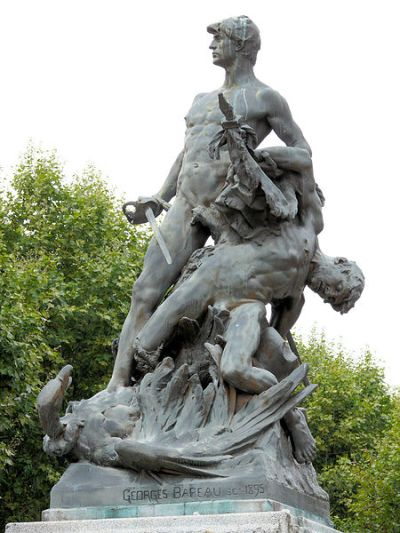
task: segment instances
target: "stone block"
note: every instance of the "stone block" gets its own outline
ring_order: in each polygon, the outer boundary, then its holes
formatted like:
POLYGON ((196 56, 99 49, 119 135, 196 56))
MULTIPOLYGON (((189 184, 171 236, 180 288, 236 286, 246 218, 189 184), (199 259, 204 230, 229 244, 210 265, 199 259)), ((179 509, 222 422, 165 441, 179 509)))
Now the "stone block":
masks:
POLYGON ((337 531, 320 523, 314 522, 305 518, 298 518, 285 509, 281 511, 208 515, 161 516, 155 517, 139 517, 135 518, 62 521, 21 523, 11 523, 6 526, 6 533, 141 533, 338 533, 337 531))

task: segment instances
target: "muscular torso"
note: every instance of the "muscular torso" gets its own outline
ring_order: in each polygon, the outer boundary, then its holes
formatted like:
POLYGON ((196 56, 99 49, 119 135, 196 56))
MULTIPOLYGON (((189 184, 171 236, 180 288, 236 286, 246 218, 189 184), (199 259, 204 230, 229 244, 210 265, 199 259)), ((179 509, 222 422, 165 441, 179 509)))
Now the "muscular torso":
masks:
POLYGON ((231 307, 230 301, 235 306, 248 299, 261 301, 266 304, 274 300, 280 300, 290 297, 300 296, 304 288, 309 269, 310 262, 314 254, 317 238, 314 231, 310 231, 309 227, 295 225, 291 223, 283 223, 280 237, 272 236, 266 239, 263 245, 248 243, 235 246, 226 245, 216 248, 215 253, 207 262, 202 274, 213 287, 212 297, 214 302, 223 302, 224 306, 231 307))
MULTIPOLYGON (((217 90, 197 97, 185 118, 187 126, 183 161, 178 180, 177 196, 182 195, 187 199, 192 206, 203 205, 207 206, 216 199, 224 184, 230 162, 227 150, 221 150, 220 160, 212 160, 209 156, 208 149, 210 141, 221 127, 221 122, 224 118, 219 108, 218 94, 222 90, 217 90)), ((224 97, 233 105, 236 116, 240 117, 256 131, 259 143, 272 131, 268 121, 269 108, 267 94, 271 90, 256 79, 251 85, 224 90, 224 97)))
POLYGON ((300 298, 305 286, 310 266, 317 244, 317 237, 323 225, 320 200, 316 192, 312 169, 311 165, 296 177, 304 182, 301 213, 293 220, 280 222, 280 234, 266 233, 262 241, 233 245, 229 242, 216 246, 214 253, 199 269, 199 276, 211 287, 210 294, 214 303, 219 303, 227 307, 235 306, 249 299, 261 301, 265 304, 288 298, 300 298))

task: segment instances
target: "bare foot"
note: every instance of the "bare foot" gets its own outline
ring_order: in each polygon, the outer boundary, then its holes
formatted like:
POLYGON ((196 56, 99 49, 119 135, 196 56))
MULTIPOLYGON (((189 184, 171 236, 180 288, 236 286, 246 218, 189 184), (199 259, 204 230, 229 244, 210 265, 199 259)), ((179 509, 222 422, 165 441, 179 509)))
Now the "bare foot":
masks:
POLYGON ((316 448, 315 441, 309 429, 305 413, 301 408, 295 408, 284 417, 285 421, 288 428, 295 458, 300 463, 309 463, 315 458, 316 452, 316 448))

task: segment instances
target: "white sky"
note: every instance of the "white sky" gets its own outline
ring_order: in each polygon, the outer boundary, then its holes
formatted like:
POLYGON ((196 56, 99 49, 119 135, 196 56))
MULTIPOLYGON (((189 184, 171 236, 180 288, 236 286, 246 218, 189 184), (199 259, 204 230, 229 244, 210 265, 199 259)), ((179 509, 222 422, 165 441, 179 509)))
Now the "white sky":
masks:
MULTIPOLYGON (((31 139, 45 148, 56 148, 70 176, 91 162, 103 172, 109 182, 130 199, 154 193, 159 189, 183 143, 184 117, 195 95, 219 87, 223 80, 223 70, 212 65, 206 25, 226 17, 247 13, 261 29, 262 46, 256 67, 256 75, 285 96, 300 127, 312 147, 316 177, 326 196, 325 229, 320 239, 321 246, 328 255, 341 255, 357 261, 366 275, 366 288, 361 299, 348 315, 340 316, 310 291, 297 330, 306 334, 315 325, 356 353, 368 344, 385 366, 388 383, 400 385, 399 339, 397 303, 399 299, 399 162, 400 84, 398 75, 400 43, 396 1, 246 0, 159 1, 137 2, 130 0, 2 0, 0 4, 1 93, 0 100, 0 168, 6 177, 31 139)), ((273 144, 277 141, 271 135, 264 144, 273 144)))

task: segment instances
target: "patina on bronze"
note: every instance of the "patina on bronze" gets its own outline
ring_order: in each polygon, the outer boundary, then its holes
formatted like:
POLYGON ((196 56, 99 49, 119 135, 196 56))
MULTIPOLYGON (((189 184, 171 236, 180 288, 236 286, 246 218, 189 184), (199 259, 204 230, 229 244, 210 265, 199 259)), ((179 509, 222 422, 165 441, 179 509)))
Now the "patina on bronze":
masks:
POLYGON ((44 433, 44 450, 51 455, 67 455, 79 463, 71 465, 52 493, 51 507, 118 505, 198 500, 268 498, 310 513, 329 524, 328 495, 319 487, 311 462, 317 450, 300 403, 317 387, 307 381, 307 365, 301 364, 290 331, 300 315, 304 302, 304 288, 309 287, 341 314, 353 308, 365 285, 360 267, 344 258, 324 255, 317 239, 323 228, 323 194, 315 182, 310 149, 281 95, 255 78, 253 68, 260 45, 259 30, 247 16, 230 18, 209 26, 213 63, 226 71, 222 88, 196 97, 186 117, 185 148, 178 157, 158 195, 125 204, 124 211, 130 223, 140 224, 168 210, 146 254, 143 271, 134 286, 131 309, 122 329, 113 374, 107 389, 89 399, 70 403, 64 416, 59 415, 64 394, 71 381, 72 366, 68 365, 42 390, 37 403, 44 433), (287 146, 256 148, 273 129, 287 146), (204 246, 210 236, 215 240, 213 246, 204 246), (267 319, 266 306, 272 311, 267 319))

